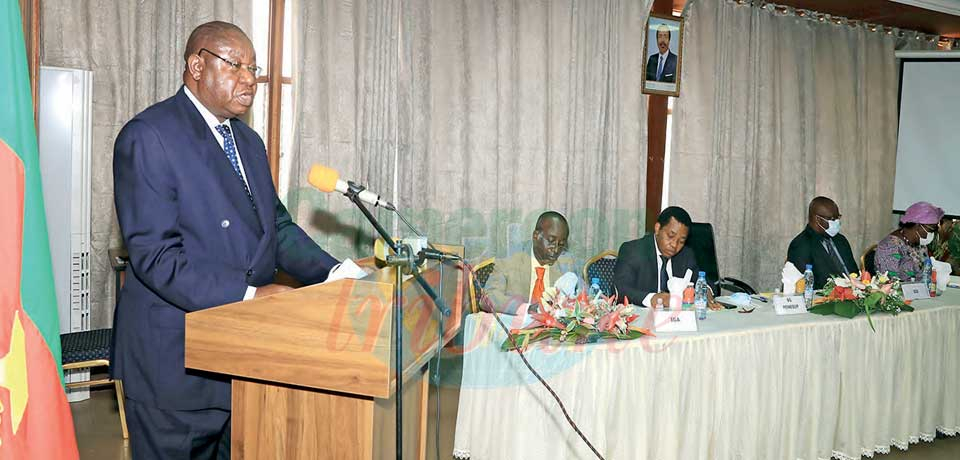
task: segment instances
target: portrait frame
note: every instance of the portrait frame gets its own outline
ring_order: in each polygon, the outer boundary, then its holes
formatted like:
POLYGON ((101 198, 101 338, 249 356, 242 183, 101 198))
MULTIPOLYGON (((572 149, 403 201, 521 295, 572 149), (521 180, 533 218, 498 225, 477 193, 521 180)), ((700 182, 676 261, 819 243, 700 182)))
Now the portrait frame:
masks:
POLYGON ((679 97, 682 72, 683 34, 684 21, 682 17, 654 14, 650 14, 644 29, 645 33, 643 52, 642 93, 679 97), (659 45, 658 32, 668 31, 667 51, 665 54, 663 68, 659 65, 661 53, 659 45))

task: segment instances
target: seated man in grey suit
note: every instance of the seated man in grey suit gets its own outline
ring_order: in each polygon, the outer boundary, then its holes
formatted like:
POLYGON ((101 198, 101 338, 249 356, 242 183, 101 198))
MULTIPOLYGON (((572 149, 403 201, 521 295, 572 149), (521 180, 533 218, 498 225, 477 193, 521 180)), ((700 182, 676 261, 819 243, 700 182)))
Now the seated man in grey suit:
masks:
POLYGON ((498 259, 493 272, 485 285, 481 305, 484 310, 510 314, 522 313, 522 306, 530 305, 533 311, 533 305, 539 305, 541 296, 545 289, 550 288, 564 274, 564 270, 577 273, 571 258, 561 256, 566 250, 569 231, 568 223, 563 215, 554 211, 547 211, 539 216, 532 237, 532 242, 522 250, 505 259, 498 259))

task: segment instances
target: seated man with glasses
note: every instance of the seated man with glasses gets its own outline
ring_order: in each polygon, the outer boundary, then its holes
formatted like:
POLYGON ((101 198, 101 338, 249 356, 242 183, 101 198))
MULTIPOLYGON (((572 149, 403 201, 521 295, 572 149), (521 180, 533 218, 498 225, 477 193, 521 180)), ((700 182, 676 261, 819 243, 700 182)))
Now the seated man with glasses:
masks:
POLYGON ((917 202, 907 208, 899 223, 899 227, 879 242, 876 249, 875 262, 878 273, 886 272, 903 280, 921 278, 925 260, 928 256, 927 247, 933 240, 944 213, 942 209, 926 202, 917 202))
POLYGON ((535 311, 545 290, 553 286, 561 277, 574 279, 579 271, 570 258, 561 256, 566 252, 569 229, 567 221, 563 215, 555 211, 548 211, 540 214, 532 235, 532 242, 510 257, 497 260, 494 271, 490 276, 483 290, 484 294, 480 303, 484 310, 510 314, 522 314, 524 310, 535 311))
POLYGON ((793 239, 788 248, 787 260, 803 273, 807 264, 812 264, 813 268, 815 289, 822 289, 829 277, 859 272, 859 268, 848 241, 840 232, 840 213, 837 204, 828 197, 818 196, 811 201, 808 208, 808 222, 804 230, 793 239))

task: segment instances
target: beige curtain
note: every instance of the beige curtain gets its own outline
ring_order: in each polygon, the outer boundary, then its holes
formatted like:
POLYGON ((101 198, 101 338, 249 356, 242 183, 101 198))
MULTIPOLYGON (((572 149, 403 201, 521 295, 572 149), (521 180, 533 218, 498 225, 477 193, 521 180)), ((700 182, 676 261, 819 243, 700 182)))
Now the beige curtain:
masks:
MULTIPOLYGON (((372 254, 373 231, 360 213, 344 196, 321 193, 306 182, 312 164, 327 165, 339 171, 343 180, 354 180, 391 199, 398 125, 397 114, 399 57, 397 50, 399 1, 379 0, 349 2, 305 0, 294 2, 292 10, 294 130, 290 158, 284 159, 281 169, 290 168, 280 175, 289 179, 280 189, 291 215, 320 245, 338 258, 364 256, 372 254)), ((392 217, 385 212, 376 212, 387 227, 392 227, 392 217)))
POLYGON ((828 20, 820 22, 780 13, 771 5, 761 8, 720 0, 692 0, 686 14, 681 95, 675 105, 669 193, 671 203, 687 207, 694 220, 714 223, 721 275, 739 277, 762 291, 776 288, 790 240, 805 227, 807 203, 817 194, 834 198, 842 214, 842 233, 850 240, 855 256, 890 230, 896 150, 898 70, 894 52, 899 40, 896 35, 870 31, 868 26, 837 25, 828 20))
POLYGON ((110 327, 115 303, 114 274, 107 256, 107 249, 122 245, 114 208, 112 168, 113 146, 117 134, 124 124, 137 113, 154 103, 173 95, 180 85, 183 66, 183 50, 187 37, 195 26, 214 19, 226 20, 237 24, 250 34, 251 0, 203 0, 199 1, 173 0, 143 2, 130 0, 44 0, 41 4, 41 65, 93 70, 93 125, 91 171, 92 187, 91 221, 92 243, 91 323, 93 328, 110 327))
POLYGON ((616 249, 619 243, 642 233, 645 178, 646 98, 640 94, 643 33, 650 2, 625 0, 528 2, 524 1, 300 2, 295 11, 298 72, 296 126, 288 199, 298 221, 339 257, 367 253, 364 224, 341 197, 323 196, 301 185, 311 162, 328 163, 391 197, 433 241, 466 244, 468 257, 477 260, 518 249, 529 239, 536 216, 546 208, 564 211, 571 221, 571 253, 582 260, 604 249, 616 249))

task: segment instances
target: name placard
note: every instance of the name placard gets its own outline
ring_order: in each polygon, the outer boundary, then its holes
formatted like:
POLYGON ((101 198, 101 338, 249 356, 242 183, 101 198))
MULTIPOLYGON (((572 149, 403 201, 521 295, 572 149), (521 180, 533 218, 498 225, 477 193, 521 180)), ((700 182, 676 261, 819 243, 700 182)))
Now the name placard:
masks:
POLYGON ((697 332, 697 323, 695 311, 689 310, 656 310, 654 313, 654 323, 656 332, 697 332))
POLYGON ((805 301, 803 295, 791 295, 787 296, 778 296, 773 298, 774 308, 777 315, 789 315, 805 313, 807 312, 805 301))
POLYGON ((904 299, 907 300, 930 299, 929 287, 923 283, 906 283, 901 285, 903 293, 904 299))

